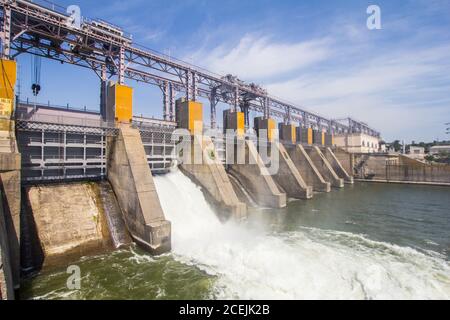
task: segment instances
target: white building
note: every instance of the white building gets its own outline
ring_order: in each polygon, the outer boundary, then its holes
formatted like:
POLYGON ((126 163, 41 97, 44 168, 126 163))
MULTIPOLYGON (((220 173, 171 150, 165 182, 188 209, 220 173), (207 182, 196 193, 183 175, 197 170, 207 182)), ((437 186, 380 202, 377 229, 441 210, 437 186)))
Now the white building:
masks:
POLYGON ((450 145, 444 145, 440 146, 434 146, 430 148, 430 154, 433 155, 437 155, 445 153, 449 153, 450 155, 450 145))
POLYGON ((425 149, 424 147, 410 146, 409 149, 409 154, 408 152, 407 156, 413 159, 422 160, 424 160, 425 156, 425 149))
POLYGON ((374 153, 379 152, 381 139, 379 137, 375 137, 362 133, 354 133, 348 134, 337 135, 334 137, 335 145, 342 148, 348 152, 353 153, 374 153))

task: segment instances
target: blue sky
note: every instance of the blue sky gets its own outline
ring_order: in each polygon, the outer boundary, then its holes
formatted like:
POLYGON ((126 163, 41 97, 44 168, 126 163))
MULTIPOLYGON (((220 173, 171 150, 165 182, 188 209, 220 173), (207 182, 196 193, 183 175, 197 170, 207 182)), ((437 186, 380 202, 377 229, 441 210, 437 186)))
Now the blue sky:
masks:
MULTIPOLYGON (((359 0, 324 1, 226 0, 183 0, 162 1, 156 0, 64 1, 56 1, 63 6, 74 4, 80 5, 83 16, 102 19, 115 23, 132 34, 135 42, 222 74, 231 73, 238 75, 241 79, 261 83, 272 94, 330 118, 355 117, 381 131, 385 140, 426 141, 447 139, 444 123, 450 122, 450 0, 371 1, 359 0), (368 30, 366 26, 366 9, 371 3, 381 7, 382 30, 368 30)), ((42 60, 42 91, 37 100, 58 104, 99 108, 99 80, 92 71, 47 60, 42 60)), ((162 103, 160 88, 128 81, 135 89, 135 114, 161 117, 162 103)), ((23 55, 19 58, 21 91, 22 98, 32 98, 30 56, 23 55)), ((209 115, 205 107, 205 117, 209 119, 209 115)))

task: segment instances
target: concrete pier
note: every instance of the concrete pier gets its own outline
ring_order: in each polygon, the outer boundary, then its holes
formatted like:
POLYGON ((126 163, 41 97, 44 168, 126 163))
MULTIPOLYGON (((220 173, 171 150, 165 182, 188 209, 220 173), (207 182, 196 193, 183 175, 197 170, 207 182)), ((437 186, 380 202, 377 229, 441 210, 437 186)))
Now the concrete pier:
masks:
POLYGON ((2 194, 0 191, 0 300, 10 300, 14 299, 14 293, 13 276, 11 266, 11 254, 9 248, 9 238, 6 226, 5 216, 3 208, 3 203, 2 194))
POLYGON ((249 140, 245 140, 243 146, 245 149, 245 158, 247 161, 243 164, 232 164, 228 166, 230 172, 245 188, 256 202, 260 205, 275 208, 281 208, 286 206, 286 194, 280 191, 264 164, 253 142, 249 140))
MULTIPOLYGON (((1 242, 2 259, 8 264, 3 267, 11 270, 12 277, 3 275, 6 284, 6 288, 13 286, 17 290, 20 284, 20 218, 21 196, 20 190, 21 176, 21 156, 18 152, 17 144, 15 134, 15 122, 11 120, 14 113, 14 103, 15 95, 14 91, 17 77, 17 69, 15 61, 1 59, 0 72, 2 76, 0 79, 0 183, 2 214, 3 226, 7 239, 1 242)), ((13 295, 13 292, 7 292, 8 296, 13 295)))
POLYGON ((285 147, 292 161, 303 178, 308 186, 312 186, 314 191, 319 192, 330 192, 331 186, 329 182, 325 181, 320 172, 315 165, 307 153, 302 145, 286 145, 285 147))
POLYGON ((344 180, 338 176, 324 155, 321 151, 318 146, 308 146, 304 148, 316 167, 319 171, 324 179, 331 184, 331 186, 336 188, 340 188, 344 187, 344 180))
POLYGON ((338 147, 334 147, 332 151, 342 166, 345 170, 350 176, 354 176, 355 159, 355 155, 346 151, 343 149, 338 147))
POLYGON ((267 139, 267 141, 272 141, 276 138, 275 134, 277 130, 277 128, 276 123, 274 119, 261 117, 257 117, 253 119, 255 124, 254 128, 257 134, 260 139, 267 139), (266 136, 262 137, 263 136, 259 136, 265 131, 266 136))
POLYGON ((275 181, 284 191, 287 195, 292 198, 303 199, 311 199, 313 196, 313 187, 308 185, 307 184, 293 162, 283 144, 279 142, 272 143, 271 152, 279 152, 279 168, 278 173, 273 176, 275 181))
POLYGON ((330 147, 325 147, 322 149, 322 153, 323 153, 335 172, 338 176, 340 178, 344 179, 344 182, 349 184, 353 184, 354 183, 353 176, 350 175, 344 168, 330 147))
POLYGON ((314 146, 306 146, 305 149, 311 159, 325 180, 326 181, 330 182, 331 186, 336 188, 340 188, 344 187, 344 179, 340 178, 333 169, 329 162, 328 162, 326 158, 319 148, 320 147, 314 146))
POLYGON ((279 133, 280 141, 284 142, 285 143, 290 143, 295 144, 297 141, 297 129, 294 125, 290 124, 284 124, 280 123, 279 126, 279 133))
MULTIPOLYGON (((183 162, 180 167, 186 175, 197 184, 201 186, 205 194, 217 208, 218 206, 220 212, 237 220, 245 219, 247 215, 247 209, 246 204, 240 201, 235 192, 223 165, 220 161, 215 146, 210 137, 202 136, 202 129, 203 118, 201 102, 187 101, 178 100, 177 105, 178 128, 189 130, 189 136, 190 142, 184 144, 183 157, 183 162)), ((238 130, 238 134, 243 134, 244 124, 244 115, 240 112, 232 112, 227 109, 224 113, 224 121, 226 125, 234 130, 238 130)))
POLYGON ((244 117, 244 113, 242 112, 234 112, 230 110, 224 110, 223 115, 223 126, 225 131, 224 134, 226 134, 226 130, 233 130, 235 131, 237 136, 241 138, 244 134, 245 126, 244 117))
POLYGON ((321 131, 315 130, 313 130, 313 144, 317 145, 321 145, 321 146, 325 145, 325 133, 321 131))
MULTIPOLYGON (((6 280, 11 283, 15 289, 18 289, 20 284, 20 235, 21 237, 20 222, 21 194, 20 190, 21 164, 21 158, 19 153, 13 152, 11 153, 0 153, 0 193, 2 197, 0 202, 2 206, 2 218, 7 239, 7 243, 2 244, 6 246, 3 250, 4 259, 7 259, 11 271, 12 277, 6 280)), ((14 142, 16 140, 12 138, 14 142)))
POLYGON ((296 139, 299 143, 306 144, 312 144, 313 142, 313 132, 312 128, 308 128, 298 127, 296 129, 296 139))
POLYGON ((191 149, 187 151, 191 156, 190 163, 184 163, 180 166, 184 173, 188 175, 193 181, 200 185, 207 194, 220 209, 221 212, 225 212, 229 215, 238 220, 245 219, 247 215, 247 208, 245 203, 239 201, 223 165, 219 160, 213 143, 209 137, 196 136, 192 136, 191 149), (199 149, 201 153, 201 163, 194 163, 194 151, 195 147, 199 149))
POLYGON ((148 163, 140 135, 139 130, 131 128, 128 124, 119 124, 120 132, 118 137, 110 138, 108 152, 108 178, 113 188, 120 206, 124 215, 124 219, 133 240, 142 246, 152 254, 161 254, 170 251, 171 247, 171 227, 170 222, 165 219, 159 200, 148 163))

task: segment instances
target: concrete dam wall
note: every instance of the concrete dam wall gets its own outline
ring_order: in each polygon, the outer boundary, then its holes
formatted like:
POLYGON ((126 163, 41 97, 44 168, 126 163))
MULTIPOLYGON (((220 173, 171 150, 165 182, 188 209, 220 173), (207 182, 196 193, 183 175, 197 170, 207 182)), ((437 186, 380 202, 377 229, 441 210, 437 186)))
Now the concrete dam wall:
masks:
POLYGON ((125 225, 118 214, 120 211, 111 188, 108 183, 104 182, 74 183, 30 186, 25 188, 24 193, 26 203, 22 217, 22 269, 28 272, 42 268, 62 265, 68 261, 73 261, 83 256, 104 252, 113 249, 120 240, 120 245, 128 245, 131 241, 126 230, 125 225))

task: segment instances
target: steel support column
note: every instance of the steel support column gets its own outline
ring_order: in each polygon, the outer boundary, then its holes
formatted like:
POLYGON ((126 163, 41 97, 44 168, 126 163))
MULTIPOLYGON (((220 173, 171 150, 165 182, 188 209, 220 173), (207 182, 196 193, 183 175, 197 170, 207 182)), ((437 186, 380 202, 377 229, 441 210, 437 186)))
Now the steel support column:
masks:
POLYGON ((122 46, 120 47, 119 64, 119 76, 118 81, 120 85, 123 85, 125 82, 125 50, 124 46, 122 46))
POLYGON ((210 124, 212 129, 215 129, 216 127, 216 105, 217 107, 216 93, 214 89, 211 94, 210 101, 210 124))
POLYGON ((190 70, 189 69, 186 73, 185 83, 186 89, 186 99, 187 101, 191 100, 193 95, 192 90, 191 84, 192 80, 192 74, 190 70))
POLYGON ((284 121, 285 124, 287 125, 291 124, 291 109, 288 105, 286 108, 286 115, 284 121))
POLYGON ((235 112, 237 111, 239 104, 239 88, 240 87, 236 86, 234 91, 234 95, 233 97, 234 99, 232 107, 232 111, 235 112))
POLYGON ((1 36, 2 51, 1 54, 2 58, 7 58, 7 60, 10 56, 11 38, 11 9, 9 5, 5 5, 3 9, 3 14, 2 29, 0 34, 1 36))
POLYGON ((100 112, 103 120, 106 121, 106 117, 107 91, 107 73, 106 66, 102 65, 101 75, 100 102, 100 112))
POLYGON ((304 114, 303 118, 303 122, 304 128, 309 128, 310 126, 308 116, 307 114, 304 114))
POLYGON ((170 110, 169 112, 170 106, 170 92, 169 83, 166 81, 161 89, 162 89, 163 95, 163 118, 166 122, 167 121, 170 119, 170 110))
POLYGON ((174 88, 172 83, 169 83, 169 117, 170 121, 176 121, 175 100, 176 92, 174 88))
POLYGON ((192 100, 195 101, 197 100, 197 93, 198 95, 197 89, 198 91, 197 84, 197 75, 194 71, 192 74, 192 100))
POLYGON ((270 117, 270 102, 269 97, 266 96, 264 100, 264 118, 267 119, 270 117))

